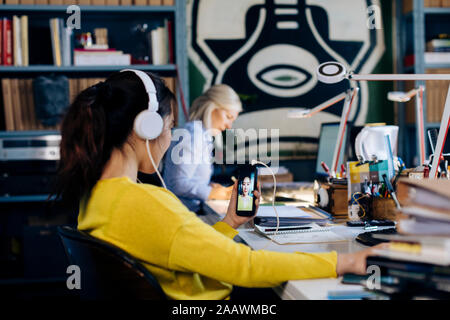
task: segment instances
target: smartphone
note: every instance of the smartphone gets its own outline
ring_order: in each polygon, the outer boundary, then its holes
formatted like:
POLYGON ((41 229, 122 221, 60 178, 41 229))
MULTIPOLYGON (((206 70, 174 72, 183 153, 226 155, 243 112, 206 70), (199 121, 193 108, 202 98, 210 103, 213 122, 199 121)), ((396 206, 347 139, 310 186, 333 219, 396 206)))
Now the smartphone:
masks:
POLYGON ((254 190, 257 190, 257 167, 249 164, 245 164, 240 166, 238 172, 238 187, 237 206, 236 204, 237 211, 237 215, 242 216, 253 216, 255 213, 255 197, 253 193, 254 190))

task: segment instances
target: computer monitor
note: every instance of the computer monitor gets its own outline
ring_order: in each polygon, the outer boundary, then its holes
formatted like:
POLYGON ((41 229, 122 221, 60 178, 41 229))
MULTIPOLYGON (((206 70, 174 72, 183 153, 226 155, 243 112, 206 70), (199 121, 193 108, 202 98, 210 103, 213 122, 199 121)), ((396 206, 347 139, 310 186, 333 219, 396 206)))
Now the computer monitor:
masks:
MULTIPOLYGON (((316 168, 316 176, 326 176, 328 175, 322 167, 321 162, 323 161, 329 168, 331 170, 335 148, 338 138, 339 128, 340 122, 333 122, 331 123, 322 123, 320 133, 318 148, 316 168)), ((347 140, 348 124, 345 131, 342 147, 339 158, 337 171, 341 170, 340 169, 340 165, 346 161, 347 147, 347 140)))

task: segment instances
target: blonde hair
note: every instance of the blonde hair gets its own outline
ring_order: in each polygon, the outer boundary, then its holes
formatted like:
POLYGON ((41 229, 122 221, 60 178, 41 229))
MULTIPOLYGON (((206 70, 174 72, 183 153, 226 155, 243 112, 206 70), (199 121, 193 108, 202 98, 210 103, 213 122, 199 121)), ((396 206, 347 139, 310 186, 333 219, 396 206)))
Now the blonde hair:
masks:
POLYGON ((214 110, 218 108, 233 111, 242 112, 242 104, 238 95, 230 86, 223 84, 219 84, 213 86, 202 95, 195 99, 189 111, 190 115, 189 119, 192 121, 195 120, 200 120, 203 122, 203 126, 207 129, 211 129, 211 115, 214 110))

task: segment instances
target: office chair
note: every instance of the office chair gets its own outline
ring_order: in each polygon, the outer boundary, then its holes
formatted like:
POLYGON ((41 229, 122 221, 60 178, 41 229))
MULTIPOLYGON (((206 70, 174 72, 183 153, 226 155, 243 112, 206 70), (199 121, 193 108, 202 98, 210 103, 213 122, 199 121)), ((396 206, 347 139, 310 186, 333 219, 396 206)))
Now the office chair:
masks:
POLYGON ((116 299, 166 300, 166 296, 154 276, 142 265, 134 258, 127 253, 113 245, 93 237, 85 233, 69 227, 68 226, 58 227, 58 232, 64 246, 66 253, 71 264, 79 266, 81 275, 81 289, 79 290, 80 298, 88 300, 99 299, 103 300, 116 299))

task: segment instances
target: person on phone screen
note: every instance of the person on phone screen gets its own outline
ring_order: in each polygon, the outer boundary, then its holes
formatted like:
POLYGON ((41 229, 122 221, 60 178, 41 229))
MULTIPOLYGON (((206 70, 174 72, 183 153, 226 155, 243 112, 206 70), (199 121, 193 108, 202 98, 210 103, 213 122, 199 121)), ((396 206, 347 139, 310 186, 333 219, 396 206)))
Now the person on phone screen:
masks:
POLYGON ((250 177, 246 177, 243 179, 242 186, 242 193, 238 198, 238 210, 246 211, 250 211, 252 210, 253 198, 251 195, 252 188, 251 181, 250 177))

